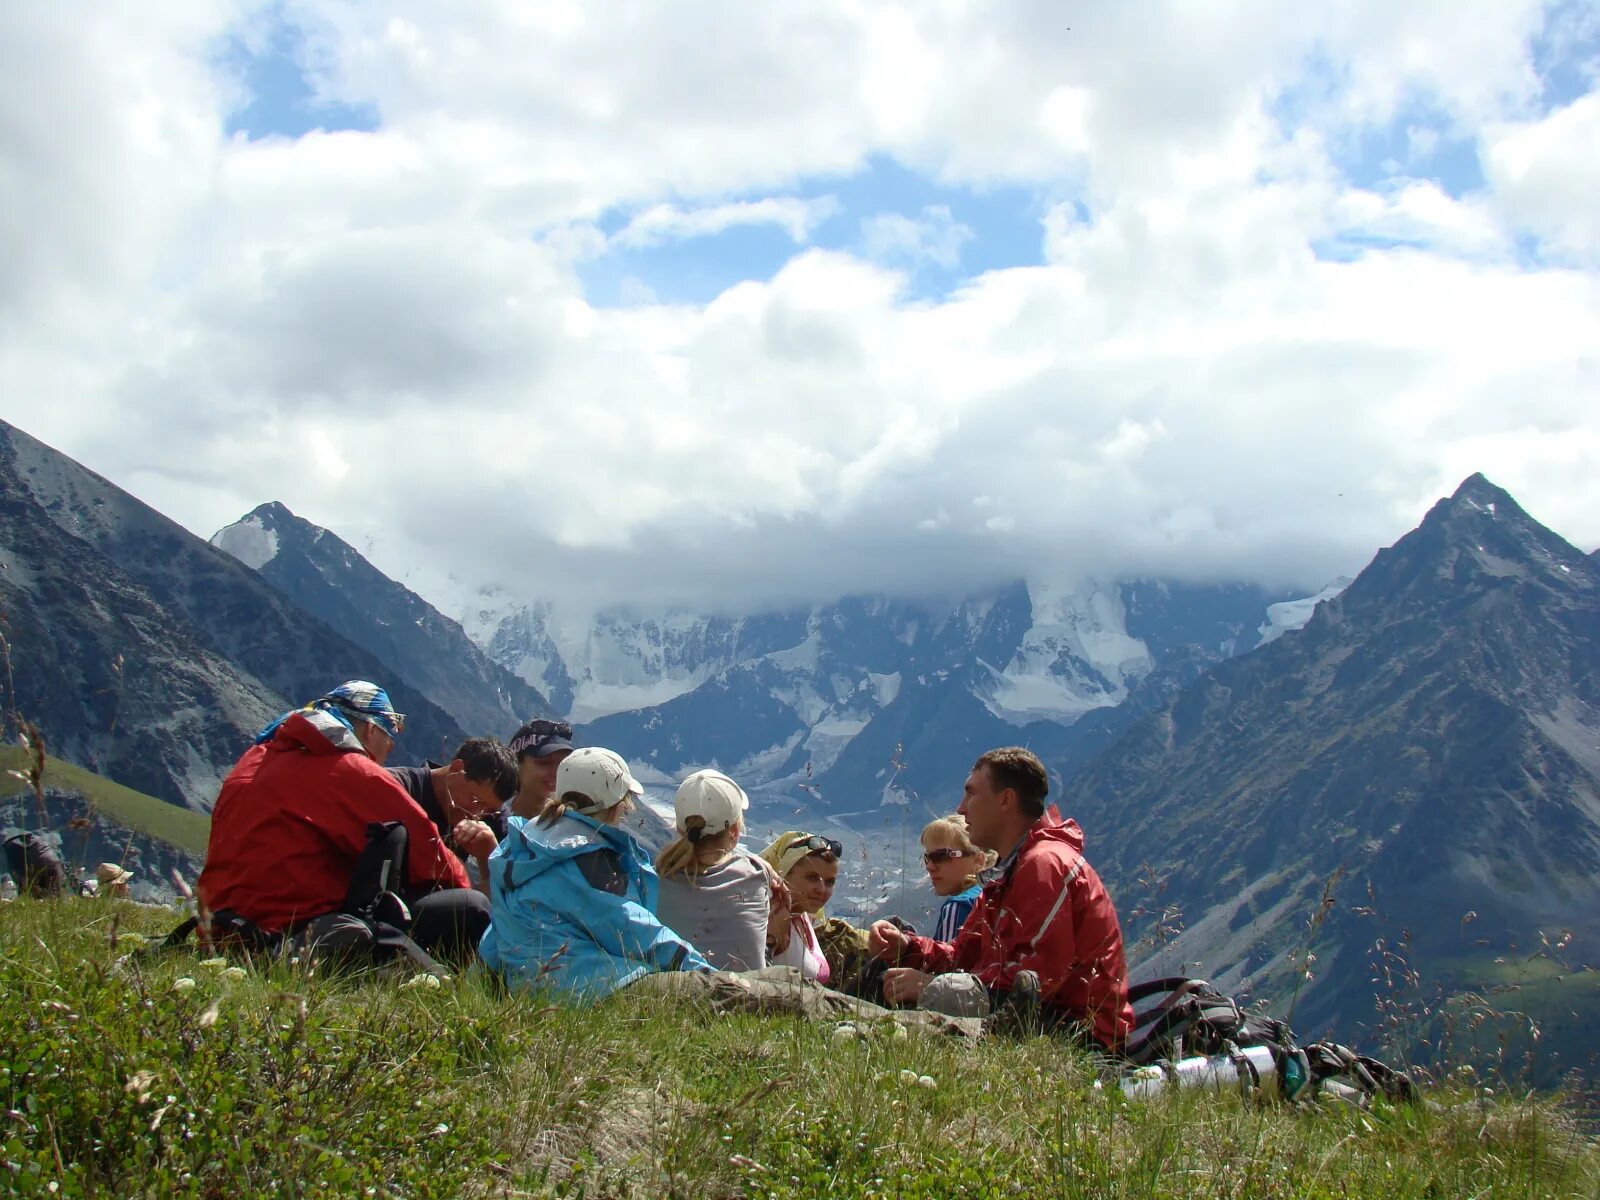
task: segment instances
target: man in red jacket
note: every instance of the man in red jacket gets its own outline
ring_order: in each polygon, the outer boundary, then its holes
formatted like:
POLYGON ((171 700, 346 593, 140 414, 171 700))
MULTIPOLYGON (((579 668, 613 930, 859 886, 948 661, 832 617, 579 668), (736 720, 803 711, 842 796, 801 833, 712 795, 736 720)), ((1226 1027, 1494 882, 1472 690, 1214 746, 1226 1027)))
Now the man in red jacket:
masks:
POLYGON ((459 857, 447 848, 435 823, 382 766, 405 724, 382 688, 363 681, 350 681, 303 708, 286 713, 262 732, 225 780, 213 810, 206 862, 197 887, 207 911, 241 915, 267 933, 298 932, 309 920, 342 910, 372 823, 401 822, 408 833, 407 878, 388 885, 412 903, 412 938, 426 950, 457 960, 470 956, 488 923, 487 897, 472 889, 459 857))
POLYGON ((952 944, 905 934, 889 921, 876 921, 869 931, 869 949, 875 956, 900 964, 885 973, 884 995, 894 1003, 939 1007, 942 993, 976 995, 980 1014, 1008 995, 1020 971, 1037 975, 1042 1014, 1051 1022, 1077 1024, 1108 1050, 1122 1047, 1132 1026, 1123 943, 1115 908, 1099 878, 1082 855, 1083 835, 1075 821, 1063 821, 1052 805, 1047 812, 1048 776, 1036 755, 1016 747, 989 751, 979 758, 967 780, 960 808, 973 842, 1002 856, 996 866, 981 875, 985 885, 970 915, 952 944))

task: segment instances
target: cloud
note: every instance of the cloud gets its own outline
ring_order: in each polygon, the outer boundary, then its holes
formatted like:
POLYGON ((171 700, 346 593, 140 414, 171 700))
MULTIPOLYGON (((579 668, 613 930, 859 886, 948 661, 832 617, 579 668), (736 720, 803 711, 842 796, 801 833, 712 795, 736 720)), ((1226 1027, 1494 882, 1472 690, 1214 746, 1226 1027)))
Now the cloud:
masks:
POLYGON ((1593 264, 1600 262, 1600 117, 1600 92, 1592 92, 1536 120, 1498 124, 1485 131, 1482 159, 1499 205, 1510 221, 1533 232, 1550 253, 1593 264))
POLYGON ((27 69, 0 81, 0 230, 11 253, 0 290, 0 412, 206 534, 269 497, 360 541, 396 576, 501 582, 521 594, 593 602, 677 600, 723 610, 859 591, 948 594, 1024 572, 1247 577, 1311 587, 1357 568, 1469 472, 1482 469, 1580 545, 1600 544, 1600 285, 1591 205, 1595 94, 1544 110, 1535 50, 1542 10, 1518 0, 1466 23, 1452 2, 1085 6, 1016 1, 976 10, 710 4, 609 12, 579 5, 385 6, 299 0, 277 11, 298 24, 317 101, 376 113, 376 129, 247 138, 225 132, 242 99, 216 51, 263 19, 255 6, 197 5, 158 20, 139 9, 8 6, 1 31, 27 69), (619 285, 627 307, 596 306, 578 267, 755 224, 784 231, 794 252, 702 304, 675 303, 659 275, 619 285), (1364 135, 1417 112, 1482 154, 1486 186, 1458 195, 1427 173, 1432 140, 1419 135, 1404 178, 1359 184, 1339 165, 1364 135), (960 277, 981 235, 954 218, 1004 184, 1035 197, 1037 261, 960 277), (927 196, 874 195, 847 207, 848 183, 874 157, 889 157, 927 184, 927 196), (908 290, 919 263, 956 277, 943 295, 908 290), (861 229, 853 251, 823 237, 861 229))
POLYGON ((932 205, 924 208, 919 220, 896 213, 878 213, 862 221, 864 249, 868 257, 883 261, 905 261, 914 265, 931 264, 951 271, 958 266, 963 245, 973 239, 974 233, 970 227, 955 221, 947 205, 932 205))
POLYGON ((686 210, 671 204, 655 205, 634 216, 613 239, 617 244, 633 247, 651 247, 670 241, 711 236, 737 226, 777 225, 798 245, 807 242, 816 226, 839 210, 835 197, 826 196, 812 199, 785 197, 722 204, 700 209, 686 210))

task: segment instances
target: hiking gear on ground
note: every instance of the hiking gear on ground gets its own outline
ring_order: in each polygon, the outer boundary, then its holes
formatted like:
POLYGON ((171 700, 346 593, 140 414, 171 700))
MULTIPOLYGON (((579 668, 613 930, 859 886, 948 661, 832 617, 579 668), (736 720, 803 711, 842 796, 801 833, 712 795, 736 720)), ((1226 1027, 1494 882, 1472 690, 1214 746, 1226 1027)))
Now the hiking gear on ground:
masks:
POLYGON ((1406 1074, 1336 1043, 1324 1041, 1301 1046, 1287 1024, 1263 1013, 1246 1013, 1235 1000, 1201 979, 1170 977, 1141 982, 1128 989, 1132 1004, 1160 998, 1138 1015, 1123 1058, 1140 1067, 1122 1081, 1123 1091, 1132 1098, 1147 1098, 1169 1087, 1245 1086, 1293 1100, 1319 1095, 1354 1096, 1363 1107, 1378 1093, 1400 1102, 1414 1100, 1414 1085, 1406 1074), (1271 1072, 1264 1067, 1264 1054, 1271 1062, 1271 1072))
POLYGON ((1279 1061, 1270 1046, 1254 1046, 1212 1056, 1187 1058, 1174 1062, 1163 1061, 1140 1068, 1121 1080, 1123 1095, 1132 1100, 1153 1099, 1172 1090, 1217 1090, 1257 1091, 1267 1096, 1280 1095, 1293 1100, 1306 1081, 1305 1076, 1279 1078, 1279 1061))
POLYGON ((514 757, 520 758, 524 755, 540 758, 561 750, 571 750, 574 728, 570 722, 540 718, 536 718, 527 722, 515 732, 508 747, 514 757))
POLYGON ((66 886, 67 871, 56 849, 40 834, 33 832, 20 832, 6 839, 4 844, 8 870, 16 885, 19 896, 43 898, 60 896, 66 886))
POLYGON ((749 805, 748 796, 734 780, 718 771, 707 769, 693 773, 679 785, 674 798, 676 831, 688 835, 691 842, 726 831, 741 820, 749 805), (686 827, 687 819, 696 815, 705 823, 698 832, 690 833, 686 827))
POLYGON ((1102 1046, 1114 1049, 1124 1044, 1134 1019, 1127 997, 1127 972, 1120 927, 1109 894, 1082 854, 1083 836, 1075 821, 1062 821, 1053 806, 1032 826, 1001 872, 986 884, 953 943, 918 937, 909 938, 896 963, 937 974, 957 970, 976 974, 992 992, 1009 992, 1018 970, 1036 971, 1041 983, 1041 1009, 1049 1008, 1053 1023, 1087 1023, 1102 1046))
POLYGON ((502 974, 509 985, 530 988, 548 987, 595 1000, 651 972, 712 969, 696 950, 656 918, 657 886, 656 874, 637 844, 625 831, 570 811, 550 827, 512 816, 508 834, 489 858, 493 919, 479 946, 484 965, 502 974), (581 859, 609 851, 624 883, 622 895, 592 887, 583 873, 581 859))
POLYGON ((938 975, 929 980, 917 1002, 918 1008, 951 1016, 981 1018, 991 1015, 992 1007, 988 990, 976 976, 960 971, 938 975))
POLYGON ((626 761, 614 752, 600 747, 585 747, 574 751, 559 765, 555 793, 558 802, 569 793, 575 792, 587 797, 590 803, 571 810, 577 813, 588 815, 609 810, 631 796, 642 797, 644 789, 631 774, 626 761))
POLYGON ((357 860, 366 848, 368 825, 399 821, 408 831, 405 880, 411 888, 468 888, 471 884, 458 857, 445 846, 433 822, 389 773, 360 751, 351 734, 328 713, 295 712, 285 718, 270 741, 250 747, 229 774, 214 806, 207 855, 197 888, 208 910, 237 912, 272 933, 344 907, 357 860), (344 732, 354 746, 328 734, 328 725, 344 732))

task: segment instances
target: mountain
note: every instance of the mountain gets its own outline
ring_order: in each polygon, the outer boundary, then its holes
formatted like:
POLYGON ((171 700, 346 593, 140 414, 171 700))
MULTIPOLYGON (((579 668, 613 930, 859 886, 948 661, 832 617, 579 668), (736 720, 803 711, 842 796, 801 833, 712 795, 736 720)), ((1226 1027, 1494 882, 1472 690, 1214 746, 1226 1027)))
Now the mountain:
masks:
POLYGON ((1213 668, 1127 732, 1072 780, 1065 805, 1086 827, 1092 859, 1110 883, 1149 968, 1193 963, 1226 986, 1265 997, 1298 996, 1297 1026, 1332 1025, 1345 1031, 1397 1000, 1374 976, 1393 982, 1424 964, 1437 985, 1456 992, 1503 978, 1512 962, 1571 931, 1562 954, 1595 963, 1600 954, 1600 565, 1530 518, 1505 491, 1474 475, 1335 597, 1321 602, 1302 630, 1213 668), (1186 927, 1170 945, 1139 910, 1179 914, 1186 927), (1164 880, 1155 891, 1140 883, 1154 874, 1164 880), (1320 960, 1306 983, 1307 952, 1320 960))
POLYGON ((408 722, 395 762, 448 752, 465 736, 452 718, 403 680, 395 680, 382 662, 288 600, 252 571, 92 472, 11 426, 0 421, 0 549, 7 557, 5 592, 17 698, 42 717, 51 750, 162 799, 203 809, 215 798, 215 785, 264 719, 283 708, 313 698, 346 678, 370 678, 384 684, 408 722))
MULTIPOLYGON (((1256 586, 1148 583, 1052 585, 1020 582, 940 607, 880 597, 855 597, 803 611, 696 623, 684 613, 633 621, 612 613, 575 638, 539 612, 520 612, 502 623, 490 646, 504 653, 512 634, 538 634, 542 679, 551 679, 553 662, 578 683, 573 695, 593 706, 610 688, 636 698, 658 692, 669 696, 643 707, 598 715, 583 726, 584 739, 616 748, 659 784, 714 764, 752 787, 774 791, 829 816, 868 812, 884 805, 911 805, 913 816, 948 809, 973 758, 985 748, 1021 741, 1049 751, 1058 764, 1076 765, 1134 718, 1206 667, 1254 644, 1263 615, 1278 596, 1256 586)), ((501 659, 526 670, 532 638, 517 643, 523 656, 501 659)))
POLYGON ((444 616, 416 594, 387 577, 339 537, 293 514, 285 505, 267 502, 211 537, 211 544, 235 557, 283 595, 386 664, 383 678, 402 680, 444 709, 463 729, 504 739, 530 717, 550 713, 550 704, 532 686, 490 658, 469 639, 458 623, 444 616))

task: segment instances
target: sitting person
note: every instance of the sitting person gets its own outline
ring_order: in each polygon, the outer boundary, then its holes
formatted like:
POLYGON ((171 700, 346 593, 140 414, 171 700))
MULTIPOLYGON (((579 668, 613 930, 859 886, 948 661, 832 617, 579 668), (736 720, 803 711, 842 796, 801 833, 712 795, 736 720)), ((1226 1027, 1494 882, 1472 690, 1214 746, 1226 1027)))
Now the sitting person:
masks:
POLYGON ((1023 748, 991 750, 978 759, 966 782, 960 810, 974 844, 1004 856, 988 873, 979 900, 952 943, 906 935, 887 920, 874 923, 868 936, 872 954, 897 965, 885 974, 884 993, 890 1001, 961 1015, 984 1015, 1008 995, 1022 972, 1030 973, 1026 985, 1036 984, 1040 1016, 1049 1027, 1075 1025, 1108 1050, 1122 1047, 1133 1024, 1121 931, 1110 897, 1082 854, 1083 836, 1076 822, 1063 822, 1053 807, 1047 811, 1048 777, 1037 757, 1023 748))
POLYGON ((791 936, 786 950, 774 943, 768 957, 768 964, 797 966, 806 980, 818 982, 836 990, 875 999, 864 976, 871 962, 867 952, 867 934, 840 918, 829 918, 823 911, 837 883, 842 846, 837 840, 791 830, 780 835, 761 855, 776 871, 787 887, 791 898, 791 936))
POLYGON ((930 822, 922 831, 923 862, 935 894, 945 898, 938 914, 932 936, 935 942, 953 942, 980 895, 979 872, 993 866, 997 855, 977 847, 971 840, 964 818, 957 814, 930 822))
POLYGON ((509 749, 493 738, 472 738, 460 745, 448 766, 428 760, 422 767, 392 767, 387 769, 430 818, 445 841, 464 862, 476 865, 479 889, 487 895, 487 859, 506 832, 506 820, 501 806, 512 799, 518 788, 518 769, 509 749))
POLYGON ((518 786, 515 796, 501 809, 505 818, 514 815, 529 819, 537 818, 555 798, 558 767, 573 750, 574 728, 569 722, 536 717, 520 727, 509 742, 509 749, 517 764, 518 786))
POLYGON ((398 822, 407 832, 406 877, 387 886, 412 905, 410 937, 427 952, 458 962, 470 957, 488 922, 488 900, 473 889, 460 860, 450 852, 433 820, 382 766, 405 725, 382 688, 364 681, 349 681, 301 709, 285 713, 261 732, 224 781, 213 811, 206 860, 197 885, 204 911, 241 917, 266 935, 299 933, 312 919, 343 911, 356 868, 368 846, 370 825, 398 822))
POLYGON ((716 770, 702 770, 683 780, 674 798, 676 838, 657 855, 655 867, 660 880, 659 919, 690 941, 716 969, 733 971, 757 970, 767 965, 767 944, 772 939, 785 949, 789 938, 787 890, 770 865, 739 845, 748 798, 735 781, 716 770))
POLYGON ((513 815, 507 835, 489 859, 493 919, 479 946, 483 962, 513 986, 532 989, 547 986, 582 999, 598 999, 653 971, 711 970, 702 955, 654 916, 658 889, 656 874, 632 837, 616 826, 643 792, 622 758, 609 750, 591 747, 573 751, 559 766, 555 800, 535 822, 513 815))

